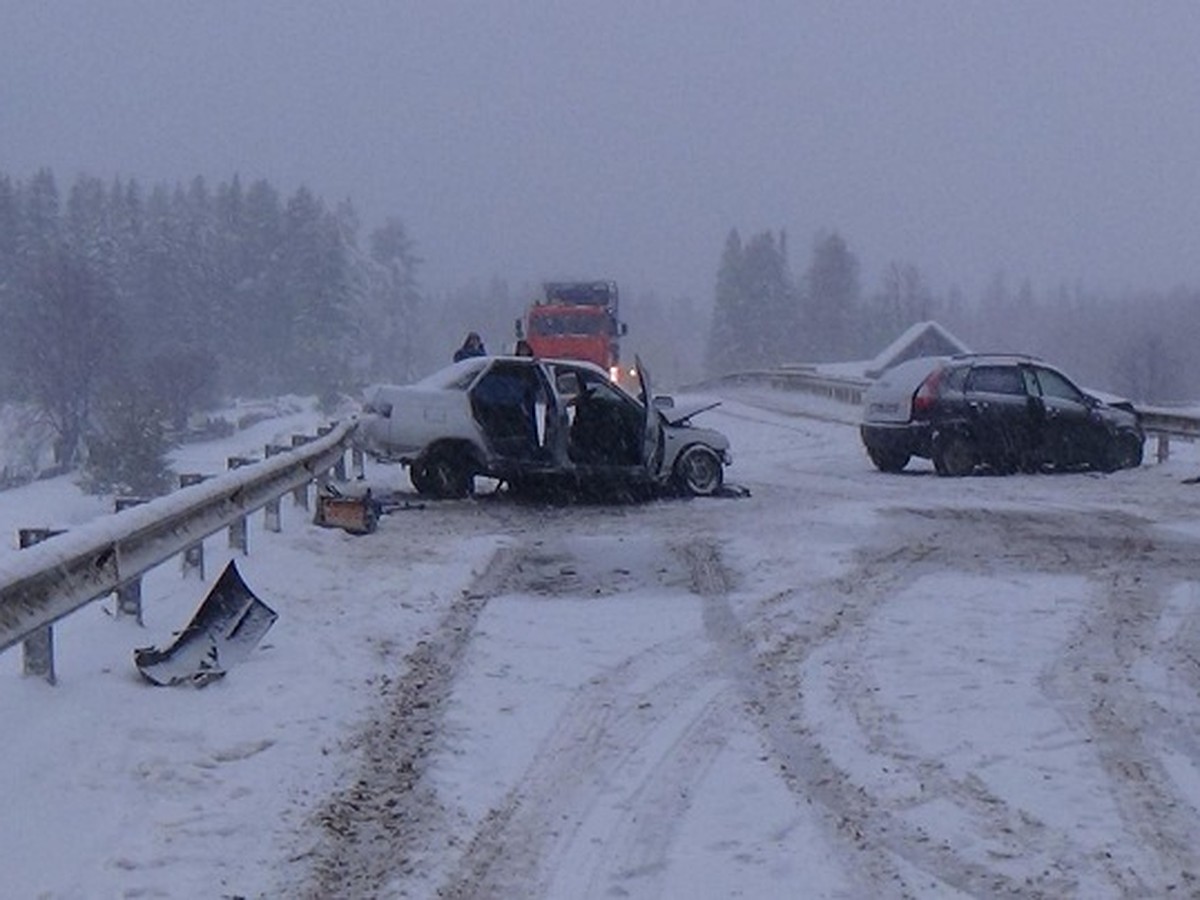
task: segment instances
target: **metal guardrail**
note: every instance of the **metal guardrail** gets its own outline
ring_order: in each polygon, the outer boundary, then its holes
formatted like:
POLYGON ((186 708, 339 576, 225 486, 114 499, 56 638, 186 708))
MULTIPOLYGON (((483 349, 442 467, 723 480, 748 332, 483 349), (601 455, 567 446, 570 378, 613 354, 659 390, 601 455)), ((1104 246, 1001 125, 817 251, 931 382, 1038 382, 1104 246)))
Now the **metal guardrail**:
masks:
POLYGON ((753 370, 728 374, 708 381, 689 386, 689 390, 718 385, 762 385, 776 389, 800 391, 830 398, 852 405, 861 405, 863 392, 872 384, 870 379, 820 373, 809 367, 796 366, 775 369, 753 370))
POLYGON ((326 434, 259 462, 245 466, 57 535, 5 558, 0 564, 0 652, 7 649, 90 602, 104 596, 212 534, 244 518, 248 514, 324 475, 343 458, 356 421, 333 426, 326 434))
POLYGON ((1190 442, 1200 437, 1200 414, 1189 414, 1179 410, 1157 407, 1136 407, 1146 432, 1157 439, 1156 459, 1160 462, 1166 461, 1170 454, 1170 443, 1173 438, 1179 438, 1190 442))
POLYGON ((1192 440, 1200 437, 1200 413, 1188 413, 1166 407, 1136 407, 1147 432, 1192 440))

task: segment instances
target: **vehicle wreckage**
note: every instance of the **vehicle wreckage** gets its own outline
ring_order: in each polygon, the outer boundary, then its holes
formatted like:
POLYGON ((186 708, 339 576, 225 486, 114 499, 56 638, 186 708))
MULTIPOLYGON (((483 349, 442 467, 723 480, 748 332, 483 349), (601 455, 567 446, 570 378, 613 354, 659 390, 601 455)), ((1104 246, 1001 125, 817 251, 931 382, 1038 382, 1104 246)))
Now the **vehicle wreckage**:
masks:
POLYGON ((638 396, 625 391, 601 367, 582 361, 485 355, 456 362, 411 385, 378 385, 368 389, 354 440, 358 448, 373 458, 408 465, 410 479, 418 494, 436 498, 461 498, 473 493, 476 476, 493 477, 515 491, 561 488, 583 492, 619 490, 666 491, 695 496, 710 496, 722 491, 725 467, 731 464, 730 442, 722 432, 693 425, 690 418, 717 405, 718 400, 676 405, 672 397, 652 397, 646 366, 637 359, 638 396))

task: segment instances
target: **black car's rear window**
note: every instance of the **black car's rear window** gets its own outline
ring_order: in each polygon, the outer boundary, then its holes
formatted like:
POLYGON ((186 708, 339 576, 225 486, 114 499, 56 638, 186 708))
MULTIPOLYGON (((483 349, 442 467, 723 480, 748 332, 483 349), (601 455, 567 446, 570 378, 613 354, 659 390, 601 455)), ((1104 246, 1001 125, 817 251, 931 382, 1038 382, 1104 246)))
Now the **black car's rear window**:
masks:
POLYGON ((952 391, 960 393, 965 390, 965 382, 969 369, 965 368, 953 368, 948 370, 942 378, 940 385, 942 391, 952 391))
POLYGON ((1014 366, 979 366, 973 368, 967 382, 968 390, 981 393, 1021 395, 1025 394, 1024 381, 1020 370, 1014 366))

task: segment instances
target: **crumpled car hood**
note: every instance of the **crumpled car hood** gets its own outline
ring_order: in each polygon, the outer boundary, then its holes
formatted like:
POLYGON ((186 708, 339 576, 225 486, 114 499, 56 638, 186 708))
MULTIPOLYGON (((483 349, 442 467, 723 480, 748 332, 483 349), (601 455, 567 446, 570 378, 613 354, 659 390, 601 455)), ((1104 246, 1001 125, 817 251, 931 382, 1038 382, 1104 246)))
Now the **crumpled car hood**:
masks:
POLYGON ((673 408, 659 410, 670 425, 681 425, 686 423, 691 417, 720 405, 721 400, 701 399, 690 401, 677 402, 673 408))

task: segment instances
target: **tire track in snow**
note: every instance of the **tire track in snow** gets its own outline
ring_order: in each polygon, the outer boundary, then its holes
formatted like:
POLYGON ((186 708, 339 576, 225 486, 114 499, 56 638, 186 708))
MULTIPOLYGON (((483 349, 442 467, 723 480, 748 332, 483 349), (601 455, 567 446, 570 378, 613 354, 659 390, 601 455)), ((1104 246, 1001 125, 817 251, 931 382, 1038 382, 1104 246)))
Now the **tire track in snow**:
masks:
POLYGON ((1028 514, 957 513, 955 518, 991 532, 987 540, 1006 549, 995 565, 1003 568, 1077 574, 1094 584, 1097 602, 1088 604, 1059 661, 1042 678, 1043 687, 1066 720, 1082 731, 1098 760, 1123 823, 1123 837, 1115 844, 1074 854, 1081 868, 1100 872, 1118 897, 1184 892, 1189 896, 1200 890, 1200 858, 1193 836, 1200 831, 1200 810, 1180 790, 1167 771, 1154 741, 1195 746, 1194 731, 1157 713, 1161 706, 1140 684, 1135 670, 1151 665, 1158 650, 1154 636, 1173 586, 1195 580, 1196 542, 1156 534, 1151 522, 1126 512, 1102 510, 1028 514))
POLYGON ((807 684, 809 695, 826 689, 835 705, 847 713, 861 739, 861 750, 881 771, 880 783, 859 788, 878 809, 889 809, 896 817, 888 829, 903 843, 891 845, 892 851, 929 875, 976 896, 1008 895, 1015 891, 1024 896, 1052 898, 1076 893, 1077 879, 1062 862, 1079 856, 1079 848, 1020 808, 1014 808, 973 771, 955 776, 943 761, 928 756, 902 733, 891 710, 880 700, 881 688, 871 668, 873 621, 893 597, 915 584, 923 575, 947 569, 946 535, 934 533, 873 557, 864 552, 857 570, 837 580, 836 593, 854 598, 840 616, 840 628, 829 634, 817 653, 812 654, 822 665, 809 669, 823 673, 823 684, 807 684), (958 812, 941 833, 929 825, 906 822, 911 813, 947 804, 958 812), (969 837, 959 831, 963 820, 973 829, 969 837), (971 855, 954 847, 976 845, 971 855), (1021 873, 1032 870, 1041 874, 1031 878, 1021 873))
MULTIPOLYGON (((1086 730, 1107 776, 1127 833, 1139 837, 1135 844, 1110 848, 1106 859, 1125 896, 1179 891, 1185 896, 1200 895, 1200 855, 1194 838, 1200 831, 1200 809, 1180 792, 1155 745, 1188 748, 1192 767, 1199 765, 1194 720, 1181 722, 1171 717, 1139 681, 1136 670, 1147 664, 1156 649, 1155 631, 1166 607, 1166 596, 1175 585, 1194 578, 1195 544, 1180 547, 1150 539, 1138 531, 1127 530, 1076 561, 1093 570, 1099 599, 1071 639, 1059 664, 1047 677, 1047 684, 1064 716, 1086 730)), ((1188 652, 1177 642, 1173 659, 1188 652)))
MULTIPOLYGON (((685 730, 720 697, 720 686, 711 682, 712 661, 693 649, 697 636, 687 635, 643 649, 578 688, 516 785, 488 813, 437 896, 446 898, 545 897, 554 878, 564 872, 587 870, 594 882, 612 867, 628 872, 638 870, 644 863, 615 860, 600 849, 614 814, 603 808, 603 797, 616 785, 641 784, 668 771, 672 783, 689 783, 701 773, 685 768, 677 749, 647 761, 642 750, 653 743, 656 732, 664 728, 685 730), (678 659, 665 677, 654 675, 673 657, 678 659)), ((670 820, 662 820, 650 828, 670 830, 670 820)), ((634 815, 627 809, 618 812, 617 819, 634 815)), ((637 804, 637 812, 658 814, 637 804)))
POLYGON ((477 619, 487 602, 518 562, 519 552, 502 548, 468 589, 451 606, 432 635, 406 657, 403 674, 395 680, 384 678, 380 688, 383 713, 354 738, 345 752, 360 759, 351 783, 334 794, 315 815, 321 838, 305 855, 311 871, 305 883, 284 894, 320 900, 334 896, 351 900, 379 897, 387 884, 412 876, 442 848, 429 848, 429 838, 446 829, 447 812, 423 777, 440 732, 453 683, 477 619))
MULTIPOLYGON (((580 686, 534 755, 521 778, 486 816, 437 896, 445 898, 596 896, 623 895, 660 896, 671 847, 695 789, 726 744, 726 730, 737 698, 711 647, 694 631, 638 650, 580 686)), ((584 566, 563 548, 538 546, 527 556, 528 570, 510 585, 554 596, 558 590, 587 597, 587 583, 577 583, 584 566), (540 578, 539 568, 570 573, 568 578, 540 578)), ((672 579, 678 565, 647 565, 661 578, 672 579)))
POLYGON ((726 745, 728 726, 733 714, 731 706, 736 699, 730 687, 719 691, 677 737, 669 749, 642 778, 626 803, 625 813, 603 841, 601 857, 593 867, 586 896, 665 896, 662 882, 677 829, 690 809, 694 786, 701 781, 726 745))
POLYGON ((1054 897, 1063 895, 1064 882, 1055 876, 1039 886, 960 856, 947 842, 941 842, 896 815, 889 800, 872 796, 850 778, 822 745, 821 737, 796 709, 805 687, 799 678, 799 668, 813 651, 861 627, 876 607, 916 576, 911 568, 924 561, 922 550, 907 558, 904 551, 888 553, 830 587, 830 593, 838 594, 841 605, 830 605, 803 631, 795 632, 772 649, 755 650, 750 625, 740 625, 723 596, 728 585, 715 547, 692 546, 690 550, 701 591, 709 595, 709 634, 725 648, 725 655, 756 717, 764 739, 778 762, 781 778, 801 798, 820 804, 830 844, 840 850, 842 868, 863 896, 911 896, 919 894, 899 864, 899 859, 947 886, 975 896, 999 894, 1054 897))
MULTIPOLYGON (((1157 620, 1162 603, 1155 600, 1173 580, 1192 577, 1188 567, 1178 564, 1194 555, 1194 545, 1156 549, 1136 536, 1140 523, 1123 514, 1079 514, 991 513, 967 510, 923 511, 915 517, 935 529, 916 545, 879 556, 890 571, 882 578, 877 565, 865 557, 860 570, 841 580, 848 602, 838 610, 837 623, 820 637, 832 662, 831 691, 853 716, 870 752, 883 756, 929 796, 905 798, 876 797, 861 813, 874 809, 875 820, 856 827, 929 874, 977 897, 1008 894, 1053 897, 1076 893, 1081 880, 1094 888, 1105 884, 1115 897, 1195 890, 1196 852, 1188 838, 1200 827, 1196 810, 1172 783, 1155 751, 1144 742, 1142 711, 1156 706, 1137 689, 1132 672, 1151 643, 1147 634, 1157 620), (1106 588, 1107 600, 1092 607, 1063 662, 1046 680, 1097 753, 1129 833, 1140 836, 1134 847, 1105 855, 1010 804, 973 774, 952 778, 936 759, 922 759, 889 725, 887 710, 876 703, 878 692, 863 664, 866 622, 887 599, 926 571, 943 572, 957 569, 990 577, 1019 572, 1076 573, 1101 583, 1112 580, 1125 586, 1106 588), (951 852, 952 832, 937 851, 912 852, 932 837, 903 823, 904 808, 937 798, 951 803, 979 827, 978 839, 991 843, 997 866, 983 865, 951 852), (1042 872, 1036 877, 1007 876, 1002 871, 1004 858, 1019 860, 1019 870, 1042 872), (962 552, 978 547, 1003 548, 997 553, 962 552), (955 533, 952 542, 939 522, 955 533)), ((856 799, 843 789, 833 803, 856 799)))

